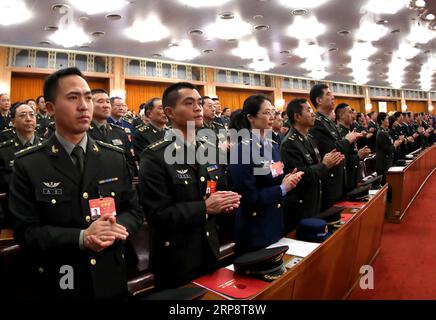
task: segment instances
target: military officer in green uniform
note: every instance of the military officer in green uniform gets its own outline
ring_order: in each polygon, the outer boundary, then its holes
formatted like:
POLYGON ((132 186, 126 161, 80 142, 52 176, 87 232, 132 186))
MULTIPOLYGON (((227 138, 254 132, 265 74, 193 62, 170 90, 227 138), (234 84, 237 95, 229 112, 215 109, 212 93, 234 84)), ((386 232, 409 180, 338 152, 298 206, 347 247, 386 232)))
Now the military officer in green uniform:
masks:
POLYGON ((136 155, 139 160, 141 154, 144 149, 153 143, 162 139, 163 139, 167 128, 168 119, 164 112, 162 105, 162 100, 156 97, 149 100, 145 105, 143 111, 149 120, 148 125, 141 126, 138 128, 133 136, 133 140, 132 142, 136 155))
MULTIPOLYGON (((0 192, 8 194, 9 192, 9 185, 15 158, 15 153, 25 148, 41 143, 44 139, 35 135, 35 129, 36 123, 34 110, 26 104, 18 104, 11 108, 11 119, 16 132, 12 139, 6 141, 0 144, 0 192)), ((0 217, 4 222, 0 224, 4 227, 11 227, 10 218, 8 213, 9 211, 7 207, 7 196, 2 203, 4 216, 3 219, 0 217)))
POLYGON ((173 128, 167 132, 166 138, 149 146, 141 155, 139 182, 139 195, 150 229, 150 239, 151 243, 150 258, 151 269, 155 277, 155 285, 159 288, 177 287, 213 270, 216 266, 219 256, 219 246, 216 219, 219 214, 230 214, 239 206, 240 196, 235 192, 224 191, 226 180, 220 164, 211 162, 201 163, 193 152, 203 153, 204 148, 216 148, 213 144, 206 142, 202 144, 195 140, 195 132, 188 132, 188 121, 195 124, 195 128, 203 127, 203 114, 201 104, 201 97, 196 87, 189 83, 177 83, 168 87, 163 94, 163 104, 165 112, 172 122, 173 128), (178 161, 172 161, 171 156, 177 157, 178 161))
POLYGON ((111 113, 111 108, 110 99, 106 91, 102 89, 95 89, 91 91, 94 108, 93 119, 90 127, 88 131, 89 134, 93 139, 102 141, 118 147, 124 150, 124 151, 129 168, 131 177, 136 177, 138 174, 138 166, 136 162, 134 153, 131 142, 130 142, 128 137, 123 128, 112 123, 108 123, 107 120, 111 113))
POLYGON ((56 122, 56 130, 54 135, 44 143, 17 153, 10 188, 10 210, 15 222, 14 233, 16 239, 29 262, 22 266, 27 270, 22 275, 29 278, 28 289, 37 291, 38 297, 92 299, 99 299, 124 297, 127 292, 127 284, 123 242, 137 231, 144 221, 137 199, 136 193, 132 188, 126 161, 122 149, 93 139, 86 134, 91 122, 93 110, 91 91, 78 68, 69 68, 59 70, 47 77, 44 83, 44 95, 49 112, 54 115, 56 122), (68 271, 73 273, 73 279, 61 281, 61 276, 68 271), (91 217, 91 208, 100 208, 101 216, 91 217))
POLYGON ((49 126, 52 121, 53 123, 53 118, 48 114, 47 108, 45 104, 45 100, 43 96, 40 96, 36 98, 37 112, 36 118, 37 124, 36 129, 39 136, 43 137, 48 138, 49 132, 49 126))
POLYGON ((304 172, 301 180, 295 188, 285 196, 284 203, 284 211, 285 233, 294 230, 300 220, 304 218, 309 218, 318 216, 321 211, 322 190, 324 185, 329 179, 329 171, 332 167, 340 165, 344 157, 339 151, 332 151, 325 154, 322 158, 313 138, 309 133, 309 129, 313 127, 315 122, 315 115, 305 99, 294 99, 288 105, 286 110, 290 124, 290 130, 283 140, 281 147, 281 154, 284 167, 284 174, 292 173, 295 168, 299 171, 304 172))
MULTIPOLYGON (((321 158, 333 150, 341 152, 346 157, 352 150, 352 144, 363 135, 356 132, 351 132, 342 138, 335 124, 329 117, 334 109, 334 97, 328 86, 324 84, 318 84, 313 86, 310 92, 310 99, 313 105, 317 110, 315 124, 309 131, 316 142, 321 158)), ((321 211, 328 209, 344 195, 345 177, 345 162, 341 165, 332 167, 329 171, 329 179, 323 186, 323 194, 321 207, 321 211)))
POLYGON ((0 93, 0 132, 4 130, 12 127, 10 112, 9 113, 11 106, 10 96, 6 93, 0 93))

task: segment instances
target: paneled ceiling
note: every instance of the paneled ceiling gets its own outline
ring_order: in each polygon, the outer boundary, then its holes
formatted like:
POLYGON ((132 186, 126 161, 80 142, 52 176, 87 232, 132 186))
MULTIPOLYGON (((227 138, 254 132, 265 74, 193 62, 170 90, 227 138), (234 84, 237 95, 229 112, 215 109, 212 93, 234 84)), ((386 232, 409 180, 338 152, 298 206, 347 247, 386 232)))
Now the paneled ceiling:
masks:
POLYGON ((436 0, 263 0, 151 0, 121 1, 120 8, 109 6, 118 4, 116 0, 68 0, 62 1, 44 0, 0 0, 0 43, 4 45, 66 49, 60 43, 70 40, 72 45, 66 50, 73 50, 158 59, 170 61, 175 60, 202 65, 262 71, 269 73, 391 87, 430 90, 436 89, 436 13, 436 0), (66 31, 56 39, 55 32, 66 31), (13 7, 21 4, 17 13, 13 7), (95 13, 91 10, 104 12, 95 13))

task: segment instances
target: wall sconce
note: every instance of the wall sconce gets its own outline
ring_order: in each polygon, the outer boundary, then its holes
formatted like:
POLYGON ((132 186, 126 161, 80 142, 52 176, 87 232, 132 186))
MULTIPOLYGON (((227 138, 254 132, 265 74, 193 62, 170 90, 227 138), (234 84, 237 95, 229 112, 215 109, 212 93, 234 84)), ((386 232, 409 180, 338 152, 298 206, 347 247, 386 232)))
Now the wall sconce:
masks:
POLYGON ((408 107, 406 106, 408 105, 402 105, 401 108, 402 112, 406 112, 408 107))
POLYGON ((283 111, 283 108, 285 104, 285 100, 283 99, 276 99, 275 102, 275 108, 280 111, 283 111))

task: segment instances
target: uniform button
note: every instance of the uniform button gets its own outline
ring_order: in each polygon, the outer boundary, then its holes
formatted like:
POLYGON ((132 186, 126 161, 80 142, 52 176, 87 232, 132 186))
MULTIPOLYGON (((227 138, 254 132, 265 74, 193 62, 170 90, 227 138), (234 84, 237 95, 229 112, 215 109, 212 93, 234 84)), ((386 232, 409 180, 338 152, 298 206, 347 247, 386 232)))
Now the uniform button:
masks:
POLYGON ((253 217, 257 216, 257 214, 258 213, 254 212, 252 214, 253 217))
POLYGON ((115 197, 116 193, 115 195, 115 192, 111 192, 111 196, 114 197, 115 197))
POLYGON ((334 174, 329 175, 332 177, 334 177, 334 174))
POLYGON ((277 204, 277 208, 281 209, 279 208, 281 208, 281 204, 279 204, 281 203, 277 204))
POLYGON ((38 270, 39 273, 43 273, 44 271, 45 270, 41 267, 39 267, 38 270))
POLYGON ((96 264, 96 260, 95 259, 91 259, 90 261, 91 265, 95 266, 96 264))
POLYGON ((91 218, 88 214, 85 218, 86 222, 90 222, 91 220, 91 218))
POLYGON ((189 182, 185 180, 184 182, 187 186, 188 183, 189 182))
POLYGON ((124 256, 124 254, 121 255, 122 259, 126 258, 124 256))
POLYGON ((51 202, 52 204, 56 204, 56 200, 54 199, 52 199, 51 202))
POLYGON ((87 192, 85 192, 84 191, 83 196, 84 199, 88 199, 89 196, 87 192))
POLYGON ((300 205, 302 202, 303 204, 303 200, 299 200, 300 205))
POLYGON ((165 248, 166 247, 170 246, 170 242, 168 241, 167 240, 164 244, 165 248))
POLYGON ((209 232, 206 232, 206 236, 209 237, 209 232))
POLYGON ((215 179, 218 180, 220 178, 217 176, 215 176, 215 179))
POLYGON ((200 177, 200 181, 203 182, 205 181, 205 179, 202 175, 202 177, 200 177))
POLYGON ((355 168, 356 169, 359 167, 356 165, 355 168))
POLYGON ((206 214, 206 219, 208 219, 208 214, 206 214))

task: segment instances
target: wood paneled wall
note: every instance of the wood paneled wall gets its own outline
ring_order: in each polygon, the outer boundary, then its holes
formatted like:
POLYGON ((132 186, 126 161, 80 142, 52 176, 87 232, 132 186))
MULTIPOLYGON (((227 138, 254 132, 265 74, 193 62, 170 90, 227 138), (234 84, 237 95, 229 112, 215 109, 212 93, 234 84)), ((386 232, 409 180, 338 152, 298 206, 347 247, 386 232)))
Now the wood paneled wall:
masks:
MULTIPOLYGON (((125 84, 126 92, 126 101, 127 105, 130 110, 135 110, 139 113, 139 107, 142 103, 146 102, 150 99, 156 97, 162 98, 164 90, 172 83, 147 82, 132 80, 126 80, 126 86, 125 84)), ((203 95, 204 91, 203 85, 198 87, 200 95, 203 95)))
MULTIPOLYGON (((43 94, 43 85, 46 75, 38 74, 12 74, 11 85, 11 99, 12 103, 19 101, 23 101, 31 98, 35 99, 39 96, 43 94)), ((86 78, 87 82, 91 89, 100 88, 109 91, 109 79, 101 78, 86 78)))
POLYGON ((335 96, 335 106, 336 106, 341 103, 345 103, 349 105, 350 107, 358 112, 362 112, 365 113, 365 109, 364 100, 363 98, 355 98, 341 97, 335 96))
POLYGON ((274 103, 273 96, 273 92, 265 92, 253 90, 247 90, 230 88, 216 87, 216 93, 220 100, 222 108, 229 107, 233 111, 242 108, 245 99, 254 94, 261 93, 266 94, 274 103))
POLYGON ((428 111, 428 107, 427 109, 428 102, 426 101, 406 101, 407 109, 407 111, 416 112, 426 112, 428 111))

